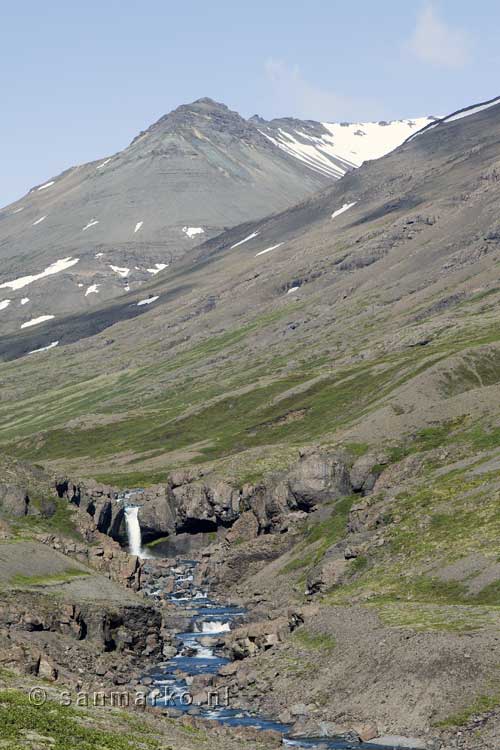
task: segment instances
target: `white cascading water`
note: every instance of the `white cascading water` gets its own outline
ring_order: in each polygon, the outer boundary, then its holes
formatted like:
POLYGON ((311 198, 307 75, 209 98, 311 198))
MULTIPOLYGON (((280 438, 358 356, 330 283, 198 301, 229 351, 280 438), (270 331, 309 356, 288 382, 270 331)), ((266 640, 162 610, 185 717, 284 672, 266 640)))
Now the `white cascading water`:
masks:
POLYGON ((200 623, 202 630, 198 630, 199 626, 195 626, 196 629, 195 632, 200 632, 206 634, 215 633, 230 632, 230 626, 229 622, 215 621, 207 621, 200 623))
POLYGON ((142 538, 138 515, 139 508, 136 506, 133 506, 125 508, 125 516, 129 545, 129 553, 136 556, 142 556, 142 538))

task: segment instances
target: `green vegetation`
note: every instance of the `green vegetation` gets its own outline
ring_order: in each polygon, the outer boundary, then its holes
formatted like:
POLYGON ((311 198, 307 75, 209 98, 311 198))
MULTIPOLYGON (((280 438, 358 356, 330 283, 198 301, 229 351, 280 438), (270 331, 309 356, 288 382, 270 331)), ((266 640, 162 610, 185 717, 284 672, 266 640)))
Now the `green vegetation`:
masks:
POLYGON ((28 588, 42 586, 48 586, 56 584, 65 583, 69 582, 73 579, 79 577, 84 577, 90 575, 90 573, 79 569, 69 568, 60 573, 43 576, 33 575, 35 576, 15 575, 11 580, 11 585, 17 588, 28 588))
MULTIPOLYGON (((473 585, 474 579, 487 564, 488 558, 493 566, 499 555, 500 521, 500 506, 495 482, 497 473, 476 473, 471 469, 456 469, 445 475, 428 469, 410 484, 412 488, 398 495, 380 517, 386 519, 384 527, 384 545, 371 551, 369 561, 363 556, 351 562, 348 581, 325 594, 327 602, 341 604, 364 602, 376 607, 384 621, 395 626, 458 631, 476 630, 488 626, 498 627, 500 619, 500 583, 498 579, 479 589, 473 585), (452 567, 446 576, 439 573, 455 564, 459 572, 455 575, 452 567), (486 561, 477 569, 473 563, 477 556, 486 561)), ((374 496, 371 501, 376 505, 378 500, 374 496)))
POLYGON ((164 536, 147 543, 144 545, 148 548, 153 549, 158 546, 166 542, 169 542, 171 538, 168 536, 164 536))
POLYGON ((336 642, 334 637, 328 634, 322 633, 317 633, 306 630, 304 625, 293 632, 293 639, 303 648, 309 651, 317 651, 326 655, 332 653, 336 647, 336 642))
POLYGON ((384 602, 377 600, 369 606, 376 610, 383 623, 392 627, 407 628, 419 632, 433 631, 454 632, 462 633, 478 631, 489 628, 497 630, 500 626, 500 608, 493 608, 465 605, 447 605, 427 604, 420 602, 396 601, 384 602))
POLYGON ((367 556, 360 555, 351 561, 350 566, 350 573, 354 575, 363 571, 368 567, 369 563, 367 556))
POLYGON ((351 496, 347 496, 334 503, 330 517, 322 522, 311 521, 306 524, 303 531, 303 539, 295 548, 296 555, 280 569, 280 574, 285 574, 299 570, 305 571, 320 562, 328 548, 341 539, 345 534, 349 513, 355 498, 351 496))
MULTIPOLYGON (((63 371, 35 373, 41 384, 34 390, 31 363, 3 365, 7 385, 22 397, 0 403, 0 439, 4 450, 31 460, 69 460, 103 481, 123 486, 144 485, 164 481, 180 450, 188 452, 184 463, 222 461, 259 448, 268 448, 269 464, 286 449, 306 443, 334 439, 335 431, 367 415, 398 389, 456 353, 463 353, 464 373, 460 364, 441 368, 444 398, 453 394, 467 372, 471 388, 495 383, 498 355, 490 344, 499 342, 498 328, 489 323, 459 326, 450 336, 444 331, 429 346, 379 354, 353 364, 335 364, 334 349, 349 334, 346 329, 341 336, 282 347, 275 337, 293 308, 286 306, 259 314, 254 319, 188 345, 175 346, 171 357, 165 357, 162 341, 154 341, 136 352, 140 365, 118 359, 115 372, 107 374, 104 367, 83 369, 81 378, 69 382, 63 371), (268 348, 261 345, 269 334, 273 342, 268 348), (126 458, 118 463, 112 457, 120 455, 126 458)), ((432 450, 459 439, 468 444, 467 427, 458 419, 444 420, 441 424, 424 428, 394 449, 393 461, 412 452, 432 450)), ((363 325, 354 328, 358 348, 372 343, 371 338, 386 318, 366 319, 366 304, 350 309, 350 317, 365 315, 363 325)), ((258 482, 268 469, 264 465, 253 467, 251 461, 237 473, 247 482, 258 482)), ((497 427, 469 436, 478 445, 500 441, 497 427)), ((366 452, 369 444, 359 442, 346 445, 353 458, 366 452)), ((396 404, 398 414, 406 411, 396 404)))
MULTIPOLYGON (((50 504, 50 510, 45 511, 46 515, 29 515, 13 520, 11 524, 13 530, 19 537, 29 536, 33 533, 49 532, 72 538, 79 541, 83 538, 80 533, 76 528, 73 517, 73 510, 66 499, 51 499, 47 502, 50 504)), ((37 502, 32 500, 32 504, 37 508, 37 502)))
POLYGON ((168 401, 161 409, 161 401, 157 401, 155 410, 145 410, 142 415, 132 416, 110 423, 96 424, 93 428, 74 430, 55 428, 40 437, 16 443, 8 448, 20 456, 38 460, 55 458, 63 455, 67 458, 84 457, 99 458, 130 450, 140 452, 160 448, 167 452, 200 445, 198 461, 212 460, 257 446, 278 444, 284 442, 297 444, 320 437, 324 432, 326 419, 331 429, 351 419, 354 402, 359 414, 375 400, 396 374, 396 368, 390 367, 377 373, 365 366, 317 382, 297 393, 292 390, 310 381, 310 373, 297 373, 292 376, 277 379, 271 384, 253 388, 236 396, 228 396, 185 416, 169 415, 168 401), (298 420, 288 420, 288 414, 299 411, 305 416, 298 420))
POLYGON ((500 693, 493 695, 489 695, 485 694, 478 697, 473 704, 437 723, 436 726, 443 728, 466 726, 473 717, 477 714, 482 714, 491 711, 500 705, 500 693))
POLYGON ((56 750, 94 750, 98 748, 102 750, 155 750, 166 745, 147 737, 143 731, 136 733, 129 726, 126 732, 119 724, 118 719, 107 712, 102 718, 107 720, 112 727, 105 727, 99 715, 95 712, 93 725, 90 725, 90 716, 72 708, 50 703, 40 707, 31 705, 28 696, 16 690, 1 690, 0 695, 0 745, 16 750, 20 750, 33 746, 33 742, 37 742, 37 746, 46 746, 56 750), (88 721, 83 721, 84 716, 88 721))

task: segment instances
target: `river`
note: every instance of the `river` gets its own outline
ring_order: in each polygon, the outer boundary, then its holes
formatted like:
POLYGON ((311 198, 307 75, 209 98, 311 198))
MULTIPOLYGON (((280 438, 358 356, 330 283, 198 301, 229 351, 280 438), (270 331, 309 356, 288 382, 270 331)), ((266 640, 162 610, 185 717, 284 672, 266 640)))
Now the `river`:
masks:
POLYGON ((239 709, 231 708, 223 690, 207 689, 211 697, 210 705, 193 706, 188 679, 198 675, 215 675, 229 660, 212 644, 246 616, 245 610, 216 601, 195 584, 197 561, 177 559, 170 571, 174 578, 173 592, 166 594, 153 583, 146 586, 143 593, 157 600, 165 599, 171 601, 182 615, 189 619, 188 631, 177 633, 175 639, 177 652, 174 657, 159 664, 145 676, 156 705, 177 712, 187 713, 232 726, 247 726, 262 730, 273 730, 282 735, 285 746, 326 750, 403 750, 395 746, 379 745, 373 742, 365 743, 347 741, 341 738, 322 737, 310 738, 291 737, 291 726, 239 709))

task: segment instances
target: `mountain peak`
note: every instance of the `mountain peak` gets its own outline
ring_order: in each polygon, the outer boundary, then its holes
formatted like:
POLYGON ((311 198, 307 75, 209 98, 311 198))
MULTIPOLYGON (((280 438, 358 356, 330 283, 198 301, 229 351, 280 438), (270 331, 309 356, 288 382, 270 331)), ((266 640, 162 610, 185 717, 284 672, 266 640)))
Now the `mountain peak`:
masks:
POLYGON ((215 132, 249 140, 247 139, 261 138, 254 125, 245 120, 241 115, 224 104, 207 97, 203 97, 187 104, 183 104, 166 114, 144 131, 137 136, 132 143, 142 140, 146 135, 163 136, 182 133, 185 137, 187 131, 192 132, 194 128, 199 133, 215 132))
POLYGON ((229 109, 226 104, 217 101, 209 97, 203 97, 196 100, 190 104, 184 106, 195 106, 199 105, 215 109, 220 109, 224 110, 229 111, 229 109))

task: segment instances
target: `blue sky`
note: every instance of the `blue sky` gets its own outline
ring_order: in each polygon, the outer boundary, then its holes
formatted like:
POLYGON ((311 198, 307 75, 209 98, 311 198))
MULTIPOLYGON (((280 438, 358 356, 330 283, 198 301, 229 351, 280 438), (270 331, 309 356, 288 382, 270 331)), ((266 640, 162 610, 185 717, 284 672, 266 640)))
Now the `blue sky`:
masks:
POLYGON ((257 112, 266 117, 293 115, 303 118, 337 120, 375 120, 444 113, 500 94, 498 32, 500 12, 497 0, 441 0, 405 3, 400 0, 299 2, 292 0, 217 1, 121 0, 69 0, 29 0, 3 4, 0 22, 0 207, 19 197, 30 188, 74 164, 106 156, 124 147, 139 131, 176 106, 209 95, 248 116, 257 112))

